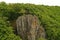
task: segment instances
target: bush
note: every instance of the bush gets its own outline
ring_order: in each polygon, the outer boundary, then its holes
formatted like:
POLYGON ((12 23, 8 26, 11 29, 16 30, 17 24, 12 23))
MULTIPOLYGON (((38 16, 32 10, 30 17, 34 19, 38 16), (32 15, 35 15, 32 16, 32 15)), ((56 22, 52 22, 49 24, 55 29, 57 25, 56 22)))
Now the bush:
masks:
POLYGON ((16 35, 13 33, 13 29, 12 28, 6 20, 5 19, 7 18, 2 17, 4 18, 0 17, 0 40, 20 40, 20 37, 16 35))
POLYGON ((47 40, 44 38, 40 38, 37 40, 47 40))

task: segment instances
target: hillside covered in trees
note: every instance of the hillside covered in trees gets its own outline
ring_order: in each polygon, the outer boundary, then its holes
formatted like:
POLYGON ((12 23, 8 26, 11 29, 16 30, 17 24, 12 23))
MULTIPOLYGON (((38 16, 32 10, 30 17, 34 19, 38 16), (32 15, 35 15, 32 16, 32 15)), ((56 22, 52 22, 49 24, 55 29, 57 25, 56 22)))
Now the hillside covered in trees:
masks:
MULTIPOLYGON (((38 17, 41 23, 41 26, 42 24, 46 32, 46 39, 49 40, 60 40, 60 7, 58 6, 47 6, 41 5, 27 4, 23 4, 17 3, 11 4, 13 3, 7 4, 5 2, 1 2, 0 5, 0 40, 21 40, 21 39, 18 35, 13 32, 16 31, 12 29, 15 29, 11 26, 11 22, 15 20, 20 16, 28 14, 35 15, 38 17)), ((38 39, 41 40, 45 40, 43 39, 38 39)))

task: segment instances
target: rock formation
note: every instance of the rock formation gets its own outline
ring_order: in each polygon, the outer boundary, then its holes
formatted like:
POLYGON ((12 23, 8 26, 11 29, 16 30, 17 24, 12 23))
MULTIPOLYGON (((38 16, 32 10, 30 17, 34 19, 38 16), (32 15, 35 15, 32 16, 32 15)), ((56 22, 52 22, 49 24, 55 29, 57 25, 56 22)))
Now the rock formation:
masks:
POLYGON ((38 38, 43 37, 41 38, 45 38, 45 33, 44 28, 40 25, 38 17, 34 15, 35 16, 31 15, 24 15, 19 17, 18 17, 17 21, 16 19, 17 29, 18 35, 20 35, 22 39, 23 40, 38 40, 38 38))

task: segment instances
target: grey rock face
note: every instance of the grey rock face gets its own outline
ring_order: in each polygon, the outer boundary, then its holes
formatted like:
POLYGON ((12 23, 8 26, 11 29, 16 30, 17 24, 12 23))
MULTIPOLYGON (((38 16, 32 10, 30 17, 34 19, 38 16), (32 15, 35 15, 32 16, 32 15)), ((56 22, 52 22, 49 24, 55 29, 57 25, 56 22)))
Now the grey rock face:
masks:
POLYGON ((22 39, 23 40, 36 40, 41 37, 44 38, 45 38, 45 33, 44 28, 40 25, 39 20, 37 17, 38 16, 28 15, 25 15, 18 17, 17 21, 16 19, 17 29, 18 35, 20 35, 22 39))

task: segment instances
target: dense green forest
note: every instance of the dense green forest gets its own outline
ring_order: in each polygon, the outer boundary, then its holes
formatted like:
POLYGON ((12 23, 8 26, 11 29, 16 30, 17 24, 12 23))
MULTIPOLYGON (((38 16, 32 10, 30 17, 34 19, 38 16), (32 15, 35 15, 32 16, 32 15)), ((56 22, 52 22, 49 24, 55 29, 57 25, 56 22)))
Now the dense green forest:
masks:
MULTIPOLYGON (((60 7, 58 6, 49 6, 39 5, 29 4, 25 4, 21 3, 23 4, 17 3, 13 3, 15 4, 9 3, 11 4, 6 4, 5 2, 1 2, 0 5, 0 40, 20 40, 21 38, 17 35, 14 33, 13 27, 12 27, 10 22, 17 19, 19 16, 24 15, 31 14, 32 15, 36 15, 39 19, 41 23, 41 26, 42 24, 45 29, 46 33, 46 39, 49 40, 60 40, 60 7)), ((45 39, 40 39, 43 40, 45 39)))

